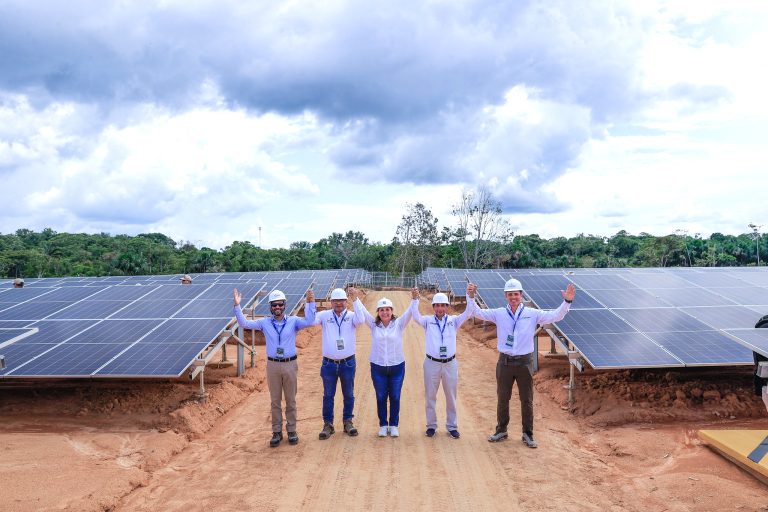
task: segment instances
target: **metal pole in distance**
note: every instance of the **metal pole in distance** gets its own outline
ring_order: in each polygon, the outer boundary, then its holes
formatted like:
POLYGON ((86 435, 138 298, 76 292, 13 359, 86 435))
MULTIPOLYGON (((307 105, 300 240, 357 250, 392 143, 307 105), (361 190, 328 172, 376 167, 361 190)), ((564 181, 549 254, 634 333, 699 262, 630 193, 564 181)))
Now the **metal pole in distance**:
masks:
POLYGON ((572 406, 574 401, 573 396, 573 391, 575 388, 575 366, 572 364, 570 364, 570 379, 568 387, 568 402, 569 406, 572 406))
POLYGON ((199 381, 200 387, 197 396, 199 403, 205 403, 207 398, 207 394, 205 390, 204 381, 204 370, 199 373, 199 381))

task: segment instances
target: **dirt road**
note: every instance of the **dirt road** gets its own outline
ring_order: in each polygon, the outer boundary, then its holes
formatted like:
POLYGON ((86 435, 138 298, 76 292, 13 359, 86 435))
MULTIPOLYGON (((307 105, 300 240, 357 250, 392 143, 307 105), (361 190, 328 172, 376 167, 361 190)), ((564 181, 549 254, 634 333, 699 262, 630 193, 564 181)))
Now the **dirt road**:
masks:
MULTIPOLYGON (((486 350, 472 352, 466 339, 462 341, 459 417, 462 439, 453 440, 443 431, 433 439, 424 437, 425 422, 422 363, 424 356, 424 336, 420 327, 411 322, 405 333, 406 376, 402 396, 400 438, 378 438, 375 394, 371 383, 368 359, 371 343, 370 329, 361 326, 358 331, 355 419, 361 433, 353 439, 338 431, 329 440, 321 441, 316 437, 322 426, 322 386, 319 375, 321 357, 319 338, 300 354, 300 372, 298 402, 300 443, 295 447, 284 443, 274 449, 268 447, 270 429, 268 396, 266 392, 253 394, 201 441, 186 449, 170 466, 155 473, 149 485, 133 493, 121 504, 124 509, 155 510, 160 502, 166 510, 189 510, 197 507, 224 510, 260 509, 265 510, 327 510, 341 506, 353 510, 433 509, 442 510, 494 509, 518 510, 519 506, 514 484, 515 462, 529 455, 517 440, 493 446, 485 440, 493 426, 493 354, 486 350)), ((408 308, 410 298, 406 292, 387 292, 394 302, 396 314, 408 308)), ((383 293, 369 293, 365 301, 369 309, 383 293)), ((336 418, 341 417, 341 399, 336 399, 336 418)), ((438 404, 439 414, 444 414, 444 400, 438 404)))

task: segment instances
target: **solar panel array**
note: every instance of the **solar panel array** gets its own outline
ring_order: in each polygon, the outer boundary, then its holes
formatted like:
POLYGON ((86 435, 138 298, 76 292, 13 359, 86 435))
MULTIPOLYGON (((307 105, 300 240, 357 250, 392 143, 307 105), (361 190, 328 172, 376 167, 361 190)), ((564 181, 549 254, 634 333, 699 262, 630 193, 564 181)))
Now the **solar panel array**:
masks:
MULTIPOLYGON (((5 357, 6 367, 0 371, 0 378, 21 378, 178 377, 215 341, 232 320, 232 289, 236 287, 243 295, 243 305, 257 305, 266 298, 267 292, 280 284, 294 305, 299 304, 317 274, 327 274, 335 277, 337 271, 304 271, 298 272, 223 273, 193 274, 193 285, 180 286, 180 275, 80 278, 27 279, 23 289, 12 288, 12 280, 0 280, 0 353, 5 357)), ((349 271, 353 277, 364 278, 365 272, 354 269, 349 271)))
POLYGON ((526 296, 537 307, 545 309, 557 308, 562 302, 562 291, 572 282, 578 291, 570 312, 556 327, 594 368, 668 367, 752 364, 752 350, 768 356, 768 329, 752 329, 761 316, 768 313, 768 268, 656 268, 652 269, 604 269, 450 270, 453 276, 463 275, 479 285, 478 293, 489 308, 506 306, 503 294, 503 282, 499 290, 497 276, 503 279, 514 277, 522 281, 526 296))

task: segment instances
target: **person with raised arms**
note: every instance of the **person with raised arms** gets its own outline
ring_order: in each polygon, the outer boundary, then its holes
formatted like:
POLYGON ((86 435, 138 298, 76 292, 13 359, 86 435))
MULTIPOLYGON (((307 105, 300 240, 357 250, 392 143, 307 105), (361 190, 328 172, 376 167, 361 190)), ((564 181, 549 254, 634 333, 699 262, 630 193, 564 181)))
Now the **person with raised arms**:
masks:
POLYGON ((475 309, 474 317, 496 323, 497 329, 497 346, 499 357, 496 367, 497 395, 497 425, 494 433, 487 440, 491 442, 501 441, 508 438, 507 429, 510 418, 509 407, 513 385, 517 381, 522 417, 522 440, 529 448, 536 448, 537 444, 533 436, 533 396, 534 342, 537 326, 556 322, 562 320, 568 312, 575 295, 575 288, 573 284, 568 284, 566 290, 561 292, 563 301, 556 310, 543 310, 525 307, 523 303, 523 287, 519 280, 513 278, 506 281, 504 289, 505 297, 508 303, 506 307, 490 309, 475 309))
POLYGON ((296 431, 297 417, 296 399, 298 368, 296 345, 296 335, 299 330, 312 326, 315 321, 316 306, 313 291, 309 290, 306 295, 305 317, 285 316, 286 296, 281 290, 273 290, 268 297, 271 315, 255 320, 246 320, 240 306, 242 296, 235 287, 234 292, 234 313, 240 326, 245 329, 252 329, 262 331, 265 337, 267 358, 266 375, 271 401, 272 435, 269 446, 277 447, 283 438, 282 433, 282 397, 285 396, 286 429, 289 443, 295 445, 300 441, 296 431))
MULTIPOLYGON (((326 440, 334 433, 334 401, 338 383, 340 380, 343 399, 343 431, 350 436, 358 436, 358 431, 352 422, 354 406, 354 382, 356 371, 356 327, 365 322, 363 315, 357 312, 350 315, 347 309, 347 294, 341 287, 331 291, 331 310, 317 312, 314 323, 322 326, 322 360, 320 372, 323 384, 323 392, 322 413, 324 425, 318 439, 326 440)), ((350 289, 351 300, 356 300, 356 290, 350 289)))
MULTIPOLYGON (((400 397, 405 374, 405 360, 403 350, 403 333, 411 317, 412 307, 407 308, 400 318, 393 314, 393 302, 387 298, 381 298, 377 303, 377 314, 375 318, 367 311, 359 298, 352 303, 356 314, 362 314, 371 331, 372 339, 370 359, 371 371, 371 376, 375 390, 377 403, 377 410, 380 428, 378 433, 378 437, 399 437, 399 427, 400 397), (389 417, 387 416, 389 404, 389 417)), ((355 288, 350 288, 350 293, 356 293, 355 288)))
MULTIPOLYGON (((426 355, 423 364, 426 410, 426 437, 434 437, 437 428, 436 399, 438 390, 442 382, 446 403, 446 430, 453 439, 457 439, 461 436, 458 430, 456 403, 458 383, 457 338, 457 331, 463 323, 472 316, 477 306, 474 300, 476 285, 469 283, 466 290, 467 304, 465 311, 458 315, 447 315, 450 303, 445 293, 436 293, 432 300, 433 316, 422 316, 419 311, 419 301, 413 301, 411 305, 413 320, 425 330, 425 347, 426 355)), ((414 288, 411 295, 415 299, 419 299, 419 290, 414 288)))

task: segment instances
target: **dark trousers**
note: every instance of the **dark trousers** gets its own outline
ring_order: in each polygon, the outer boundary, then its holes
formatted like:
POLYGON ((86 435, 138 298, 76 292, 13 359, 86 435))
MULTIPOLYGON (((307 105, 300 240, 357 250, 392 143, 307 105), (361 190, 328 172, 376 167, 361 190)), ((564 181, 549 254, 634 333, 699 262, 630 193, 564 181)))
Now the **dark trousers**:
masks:
POLYGON ((510 420, 509 409, 509 403, 511 398, 513 385, 517 381, 522 415, 522 431, 533 433, 533 361, 534 353, 521 356, 508 356, 501 353, 497 363, 496 373, 497 387, 497 432, 506 432, 510 420))
POLYGON ((333 423, 334 417, 334 402, 337 386, 337 382, 340 381, 344 404, 343 411, 343 420, 345 421, 353 418, 354 398, 354 382, 356 370, 356 361, 353 356, 352 359, 342 362, 336 362, 324 358, 321 366, 320 373, 323 383, 323 398, 322 413, 324 422, 333 423))
POLYGON ((371 362, 371 376, 375 390, 377 403, 377 409, 379 421, 379 426, 399 426, 399 420, 400 402, 401 390, 403 385, 405 372, 405 361, 399 364, 392 366, 380 366, 371 362), (387 401, 389 401, 389 419, 387 419, 387 401))

